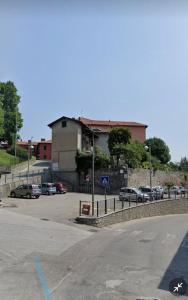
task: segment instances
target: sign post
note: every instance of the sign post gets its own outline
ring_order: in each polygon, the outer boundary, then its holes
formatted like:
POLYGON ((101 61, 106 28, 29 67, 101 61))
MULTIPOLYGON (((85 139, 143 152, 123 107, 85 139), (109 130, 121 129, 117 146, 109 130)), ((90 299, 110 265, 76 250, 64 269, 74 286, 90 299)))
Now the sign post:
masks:
POLYGON ((105 215, 107 212, 107 198, 106 200, 107 188, 106 190, 107 186, 108 184, 109 186, 109 176, 101 176, 100 179, 101 182, 104 187, 105 202, 105 215))

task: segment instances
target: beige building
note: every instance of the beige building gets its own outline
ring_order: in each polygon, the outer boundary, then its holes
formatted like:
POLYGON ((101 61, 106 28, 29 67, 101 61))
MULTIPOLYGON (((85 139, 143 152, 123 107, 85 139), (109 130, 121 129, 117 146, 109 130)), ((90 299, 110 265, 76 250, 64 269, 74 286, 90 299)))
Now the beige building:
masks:
POLYGON ((91 151, 92 130, 96 128, 100 130, 95 136, 95 144, 99 146, 109 155, 108 144, 108 138, 109 132, 112 128, 117 127, 127 127, 130 129, 133 140, 138 140, 144 143, 146 136, 146 131, 147 125, 134 122, 107 121, 89 120, 91 119, 81 118, 76 119, 74 118, 69 118, 64 116, 47 125, 52 129, 52 161, 54 166, 56 166, 56 169, 67 171, 76 171, 76 166, 75 157, 78 150, 81 151, 91 151))
POLYGON ((89 128, 78 120, 73 118, 63 117, 53 122, 48 125, 52 130, 52 162, 57 165, 59 170, 74 171, 76 167, 75 157, 78 150, 83 151, 87 151, 91 150, 91 142, 90 144, 91 136, 91 132, 89 128))

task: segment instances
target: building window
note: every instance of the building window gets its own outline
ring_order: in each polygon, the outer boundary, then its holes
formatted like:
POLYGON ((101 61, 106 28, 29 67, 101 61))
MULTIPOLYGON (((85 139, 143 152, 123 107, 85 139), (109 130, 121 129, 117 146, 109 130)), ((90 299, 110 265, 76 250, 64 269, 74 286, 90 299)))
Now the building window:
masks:
POLYGON ((46 145, 44 145, 44 151, 46 151, 46 145))
POLYGON ((61 125, 62 125, 63 128, 67 127, 67 121, 62 121, 61 125))
POLYGON ((45 156, 44 154, 43 159, 46 159, 46 155, 45 156))

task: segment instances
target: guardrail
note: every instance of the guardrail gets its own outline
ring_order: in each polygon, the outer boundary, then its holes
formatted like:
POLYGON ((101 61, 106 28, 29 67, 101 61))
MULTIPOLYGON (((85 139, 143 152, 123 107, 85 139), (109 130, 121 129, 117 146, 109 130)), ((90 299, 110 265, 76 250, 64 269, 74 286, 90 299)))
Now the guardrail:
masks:
POLYGON ((188 191, 186 191, 186 192, 178 194, 179 193, 174 193, 164 194, 163 198, 153 199, 150 194, 148 197, 143 196, 141 202, 140 196, 136 196, 133 200, 132 194, 129 194, 126 198, 126 200, 120 200, 116 197, 104 199, 96 201, 94 201, 94 213, 92 216, 92 201, 80 201, 79 210, 79 216, 83 216, 86 215, 91 217, 93 216, 98 217, 103 216, 109 213, 123 210, 125 208, 129 208, 135 206, 141 205, 144 203, 152 202, 156 202, 159 200, 172 199, 188 199, 188 191))

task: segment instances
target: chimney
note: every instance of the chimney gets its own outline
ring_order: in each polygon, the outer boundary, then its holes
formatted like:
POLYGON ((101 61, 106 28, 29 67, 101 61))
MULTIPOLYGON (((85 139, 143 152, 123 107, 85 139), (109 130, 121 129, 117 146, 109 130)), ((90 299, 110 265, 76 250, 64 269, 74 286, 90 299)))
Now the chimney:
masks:
POLYGON ((45 140, 45 138, 41 138, 41 142, 44 142, 45 140))

